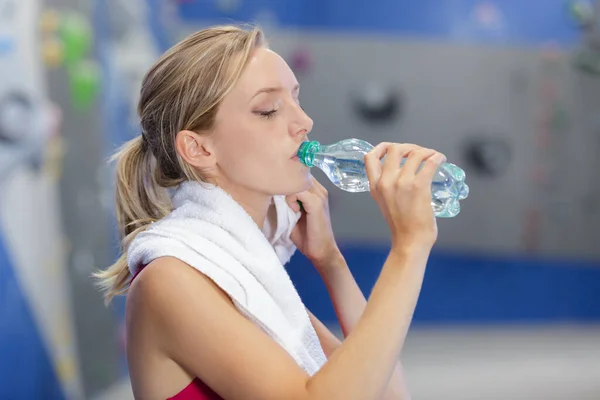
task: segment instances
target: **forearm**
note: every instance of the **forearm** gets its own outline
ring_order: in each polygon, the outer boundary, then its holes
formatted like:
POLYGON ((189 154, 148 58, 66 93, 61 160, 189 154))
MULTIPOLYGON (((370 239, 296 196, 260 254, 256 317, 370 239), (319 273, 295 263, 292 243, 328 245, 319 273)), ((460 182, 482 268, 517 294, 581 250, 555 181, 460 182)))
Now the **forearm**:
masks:
POLYGON ((357 399, 361 400, 380 399, 386 395, 391 377, 398 364, 398 360, 414 311, 421 286, 428 254, 419 254, 415 251, 406 253, 391 253, 383 267, 362 315, 353 330, 328 360, 326 364, 309 380, 307 388, 310 398, 321 399, 357 399))
POLYGON ((342 254, 337 255, 325 265, 316 265, 324 282, 334 307, 342 332, 345 338, 353 330, 363 313, 367 303, 366 299, 356 282, 342 254))
MULTIPOLYGON (((331 298, 344 338, 348 336, 354 329, 363 314, 368 302, 355 280, 342 254, 340 253, 325 265, 317 266, 331 298)), ((399 399, 406 400, 410 397, 404 377, 401 362, 398 360, 385 394, 384 399, 399 399)))

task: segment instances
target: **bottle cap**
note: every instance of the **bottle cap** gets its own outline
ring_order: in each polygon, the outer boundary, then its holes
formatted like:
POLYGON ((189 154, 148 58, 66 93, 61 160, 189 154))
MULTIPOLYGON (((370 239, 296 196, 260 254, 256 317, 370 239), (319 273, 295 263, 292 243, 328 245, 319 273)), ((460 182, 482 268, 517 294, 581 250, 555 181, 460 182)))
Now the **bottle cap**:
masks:
POLYGON ((300 161, 304 164, 309 167, 313 167, 314 153, 319 150, 320 144, 318 141, 307 141, 302 143, 299 149, 297 154, 300 161))

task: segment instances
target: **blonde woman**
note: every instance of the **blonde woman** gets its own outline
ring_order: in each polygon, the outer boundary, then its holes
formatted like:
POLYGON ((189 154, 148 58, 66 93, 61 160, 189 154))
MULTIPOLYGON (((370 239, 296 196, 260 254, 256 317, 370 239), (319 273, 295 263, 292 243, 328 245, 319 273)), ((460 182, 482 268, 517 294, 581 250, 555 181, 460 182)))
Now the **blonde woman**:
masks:
POLYGON ((367 303, 335 242, 329 219, 327 193, 295 155, 314 125, 300 106, 298 81, 284 60, 269 48, 260 29, 218 25, 192 34, 166 52, 148 72, 142 84, 139 111, 142 133, 117 152, 117 214, 123 237, 123 255, 113 266, 96 274, 109 302, 113 296, 126 293, 127 356, 134 395, 138 399, 192 399, 331 400, 408 399, 399 358, 417 300, 429 254, 438 235, 430 200, 430 186, 435 170, 445 159, 441 153, 413 145, 382 143, 365 157, 372 194, 391 229, 391 250, 367 303), (341 342, 310 311, 304 308, 283 267, 291 253, 265 233, 266 224, 283 224, 287 220, 289 230, 276 226, 274 230, 312 261, 328 288, 345 339, 341 342), (277 220, 269 222, 269 214, 277 205, 277 220), (403 168, 399 168, 402 157, 409 158, 403 168), (416 174, 422 161, 426 166, 416 174))

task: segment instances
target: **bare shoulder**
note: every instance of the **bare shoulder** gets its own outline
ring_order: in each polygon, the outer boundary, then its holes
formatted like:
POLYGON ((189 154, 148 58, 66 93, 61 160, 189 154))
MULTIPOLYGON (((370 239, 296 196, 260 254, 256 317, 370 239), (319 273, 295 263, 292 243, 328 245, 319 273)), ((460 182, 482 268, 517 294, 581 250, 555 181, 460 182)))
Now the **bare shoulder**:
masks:
POLYGON ((134 280, 127 295, 126 314, 126 329, 127 357, 131 382, 136 398, 152 399, 168 398, 176 394, 193 380, 195 375, 185 370, 182 365, 168 354, 165 344, 172 336, 168 332, 172 329, 166 324, 179 325, 178 318, 184 318, 176 311, 185 305, 180 304, 184 297, 178 291, 202 293, 211 290, 225 302, 229 299, 219 288, 207 282, 208 278, 178 259, 169 256, 152 261, 134 280))
POLYGON ((155 260, 140 273, 130 288, 127 307, 128 318, 127 325, 135 331, 143 329, 160 350, 160 354, 189 373, 191 377, 198 377, 222 397, 230 399, 259 399, 304 398, 308 376, 285 350, 261 330, 239 313, 229 297, 208 277, 183 262, 173 258, 166 257, 155 260))
POLYGON ((135 340, 152 342, 145 346, 144 351, 150 350, 159 352, 167 358, 172 357, 172 341, 182 335, 181 327, 190 325, 188 319, 206 320, 205 326, 213 318, 218 317, 213 313, 214 306, 236 310, 228 295, 222 290, 208 277, 179 259, 172 257, 160 257, 148 264, 133 282, 129 290, 126 308, 128 336, 135 340), (190 309, 195 310, 191 314, 190 309))
POLYGON ((184 262, 174 257, 160 257, 148 264, 131 285, 128 295, 128 306, 140 311, 144 310, 151 311, 153 316, 160 318, 162 313, 178 313, 174 306, 178 300, 182 300, 189 296, 197 297, 209 293, 217 296, 226 302, 232 304, 227 294, 223 291, 209 278, 184 262))

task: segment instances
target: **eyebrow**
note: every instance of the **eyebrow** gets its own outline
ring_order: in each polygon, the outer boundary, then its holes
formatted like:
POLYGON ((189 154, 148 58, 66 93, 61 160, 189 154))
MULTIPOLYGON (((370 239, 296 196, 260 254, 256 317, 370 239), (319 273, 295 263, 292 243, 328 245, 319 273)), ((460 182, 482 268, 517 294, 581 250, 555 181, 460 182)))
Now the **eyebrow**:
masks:
MULTIPOLYGON (((259 90, 251 97, 253 98, 263 93, 271 93, 283 91, 285 89, 282 87, 267 87, 259 90)), ((296 84, 293 89, 293 93, 299 90, 299 84, 296 84)))

